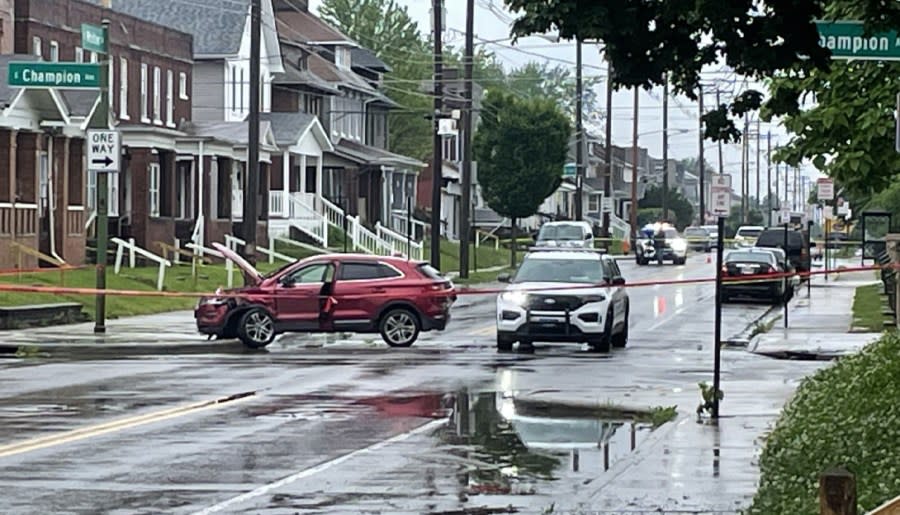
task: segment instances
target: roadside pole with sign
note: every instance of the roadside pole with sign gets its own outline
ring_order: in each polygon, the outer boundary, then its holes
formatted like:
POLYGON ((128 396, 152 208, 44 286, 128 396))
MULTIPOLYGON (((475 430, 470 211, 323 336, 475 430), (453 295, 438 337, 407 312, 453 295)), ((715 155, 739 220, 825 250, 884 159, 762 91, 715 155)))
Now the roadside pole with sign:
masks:
MULTIPOLYGON (((82 46, 100 54, 99 73, 100 100, 93 118, 91 119, 88 134, 88 171, 96 173, 96 272, 96 289, 106 290, 106 274, 108 239, 108 173, 117 173, 121 154, 117 132, 110 131, 109 120, 109 19, 103 19, 101 27, 86 24, 82 25, 82 46)), ((97 293, 96 301, 95 333, 105 333, 106 306, 104 293, 97 293)))
POLYGON ((722 270, 724 253, 725 223, 731 211, 731 198, 730 175, 714 175, 712 179, 711 194, 711 208, 713 213, 717 218, 718 229, 716 267, 715 319, 714 338, 714 366, 712 419, 718 421, 719 416, 720 376, 721 372, 722 320, 722 270))
POLYGON ((834 198, 834 184, 832 179, 828 178, 821 178, 817 180, 817 197, 819 201, 823 203, 824 207, 825 229, 824 227, 825 241, 824 257, 825 263, 824 281, 828 282, 829 260, 829 241, 831 230, 831 226, 833 218, 833 209, 831 205, 834 198))

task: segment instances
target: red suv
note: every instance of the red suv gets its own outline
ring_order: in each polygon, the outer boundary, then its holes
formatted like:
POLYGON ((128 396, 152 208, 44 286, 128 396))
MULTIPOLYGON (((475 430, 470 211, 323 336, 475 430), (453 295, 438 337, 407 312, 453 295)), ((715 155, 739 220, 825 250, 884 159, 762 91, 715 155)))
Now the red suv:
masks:
POLYGON ((227 339, 237 337, 249 348, 264 348, 279 334, 287 332, 339 332, 380 333, 385 342, 392 347, 407 347, 413 344, 421 331, 443 330, 450 319, 449 310, 456 297, 452 283, 426 263, 407 260, 403 258, 352 254, 322 255, 292 263, 264 277, 244 259, 224 246, 213 243, 214 247, 243 271, 245 282, 244 287, 202 298, 194 313, 200 333, 227 339))

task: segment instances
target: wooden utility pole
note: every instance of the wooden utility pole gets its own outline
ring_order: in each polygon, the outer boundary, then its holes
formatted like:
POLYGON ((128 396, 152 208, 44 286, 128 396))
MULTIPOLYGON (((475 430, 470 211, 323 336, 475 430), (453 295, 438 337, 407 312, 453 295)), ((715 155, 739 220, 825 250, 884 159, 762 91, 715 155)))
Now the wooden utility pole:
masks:
POLYGON ((442 0, 433 0, 433 25, 434 55, 433 72, 434 90, 432 119, 433 123, 432 189, 430 241, 430 262, 435 269, 440 270, 441 215, 442 171, 443 158, 442 153, 442 138, 438 131, 443 107, 442 99, 443 93, 442 83, 443 79, 442 46, 442 0))
MULTIPOLYGON (((612 176, 612 126, 613 76, 614 70, 611 62, 607 57, 607 67, 608 71, 606 97, 606 113, 605 142, 606 146, 605 153, 606 167, 605 165, 604 188, 604 199, 611 198, 612 192, 611 178, 612 176)), ((604 210, 601 205, 602 233, 605 238, 610 238, 610 214, 604 210)), ((634 244, 633 238, 630 244, 634 244)), ((632 233, 635 231, 632 226, 632 233)))
POLYGON ((663 86, 663 132, 662 136, 663 142, 663 147, 662 151, 663 159, 663 176, 662 180, 663 188, 662 206, 663 216, 663 220, 668 221, 669 174, 668 157, 668 76, 666 75, 663 86))
POLYGON ((575 93, 576 97, 575 109, 576 127, 576 189, 575 202, 575 219, 579 221, 583 219, 583 200, 584 164, 584 140, 582 90, 583 89, 582 68, 582 43, 580 39, 576 39, 576 89, 575 93))
POLYGON ((773 208, 772 203, 772 193, 771 170, 771 131, 768 131, 767 136, 767 200, 766 204, 768 215, 767 214, 768 226, 772 227, 772 212, 773 208))
POLYGON ((256 249, 258 210, 259 183, 260 101, 260 85, 261 65, 260 61, 261 45, 261 0, 252 0, 251 7, 250 76, 249 92, 248 141, 247 164, 245 176, 245 187, 243 201, 243 220, 242 224, 244 241, 243 254, 245 259, 252 264, 256 264, 256 249))
POLYGON ((467 0, 465 52, 464 63, 464 96, 465 106, 463 116, 463 143, 462 184, 461 188, 462 200, 460 207, 460 236, 459 273, 461 278, 467 278, 469 274, 469 242, 472 231, 471 227, 472 167, 472 130, 474 113, 473 108, 473 65, 474 43, 474 0, 467 0))
MULTIPOLYGON (((720 138, 718 141, 718 165, 720 175, 725 173, 724 169, 723 148, 723 144, 720 138)), ((720 106, 720 91, 717 87, 716 92, 716 104, 717 110, 720 106)))
POLYGON ((639 111, 639 88, 635 86, 634 91, 633 136, 633 145, 632 149, 633 155, 632 159, 631 182, 631 204, 630 208, 631 244, 633 250, 637 242, 637 213, 638 209, 637 186, 639 178, 638 169, 639 149, 638 145, 639 111))
POLYGON ((704 112, 703 91, 702 84, 698 84, 698 102, 699 150, 699 206, 699 224, 704 225, 706 221, 705 194, 705 160, 704 141, 705 137, 703 119, 704 112))
POLYGON ((755 202, 757 210, 762 206, 761 197, 761 183, 760 166, 761 146, 760 142, 761 138, 760 131, 760 120, 757 116, 756 131, 756 197, 755 202))

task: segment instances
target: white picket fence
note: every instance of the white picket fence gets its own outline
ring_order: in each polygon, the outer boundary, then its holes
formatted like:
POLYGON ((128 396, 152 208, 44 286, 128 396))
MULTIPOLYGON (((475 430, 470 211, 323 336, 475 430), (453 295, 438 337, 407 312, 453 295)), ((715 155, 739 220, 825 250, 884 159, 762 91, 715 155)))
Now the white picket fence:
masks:
POLYGON ((389 248, 390 256, 399 253, 408 257, 409 259, 420 260, 424 259, 424 243, 421 241, 416 241, 409 239, 405 236, 385 227, 378 223, 376 226, 376 234, 389 248))

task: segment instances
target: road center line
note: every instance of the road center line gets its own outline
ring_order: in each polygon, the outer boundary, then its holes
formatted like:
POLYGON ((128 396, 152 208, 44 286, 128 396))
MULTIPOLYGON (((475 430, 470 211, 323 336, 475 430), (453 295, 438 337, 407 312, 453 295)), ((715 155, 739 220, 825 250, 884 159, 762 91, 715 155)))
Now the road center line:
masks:
POLYGON ((256 392, 247 392, 226 397, 198 402, 132 417, 115 420, 100 424, 77 429, 0 446, 0 458, 26 453, 45 448, 56 446, 131 428, 216 408, 217 408, 254 397, 256 392))
POLYGON ((447 423, 447 419, 438 419, 429 422, 412 430, 343 455, 339 457, 300 471, 294 474, 264 485, 245 493, 194 513, 193 515, 206 515, 219 512, 236 504, 259 497, 279 488, 324 471, 365 453, 374 452, 391 445, 405 440, 413 436, 420 434, 447 423))

